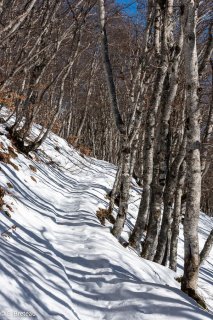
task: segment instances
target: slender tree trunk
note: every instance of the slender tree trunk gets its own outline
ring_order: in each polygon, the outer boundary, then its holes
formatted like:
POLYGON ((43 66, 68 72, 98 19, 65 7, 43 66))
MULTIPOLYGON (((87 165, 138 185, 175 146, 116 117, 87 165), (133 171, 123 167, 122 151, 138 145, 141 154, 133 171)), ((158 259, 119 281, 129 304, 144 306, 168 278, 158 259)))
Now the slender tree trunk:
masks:
POLYGON ((181 201, 185 179, 186 173, 186 163, 187 162, 183 161, 180 168, 177 187, 175 195, 175 201, 173 215, 173 220, 171 229, 172 235, 171 239, 170 260, 170 268, 174 271, 176 272, 177 268, 177 252, 178 242, 179 230, 181 219, 181 201))
POLYGON ((200 264, 202 264, 206 259, 209 255, 211 251, 213 244, 213 229, 212 229, 208 237, 200 254, 200 264))
POLYGON ((171 240, 172 232, 171 234, 171 229, 170 227, 167 233, 167 238, 165 250, 164 255, 162 262, 162 264, 163 266, 167 266, 168 264, 169 258, 171 247, 171 240))
MULTIPOLYGON (((155 123, 155 117, 158 107, 160 96, 161 87, 160 90, 156 92, 155 89, 151 101, 152 107, 148 111, 145 133, 143 136, 144 143, 143 146, 143 192, 138 214, 136 222, 132 232, 129 239, 129 243, 133 248, 138 249, 140 244, 141 239, 147 220, 149 206, 150 194, 150 186, 152 179, 152 172, 153 150, 154 145, 155 123)), ((155 14, 154 18, 155 40, 155 48, 158 56, 160 48, 160 29, 161 11, 158 3, 154 13, 155 14)), ((149 3, 148 21, 152 22, 153 8, 154 4, 151 0, 149 3)), ((151 23, 147 25, 146 34, 146 47, 148 43, 148 37, 151 25, 151 23)), ((160 72, 159 72, 157 81, 160 80, 160 72)))
POLYGON ((67 125, 65 137, 67 139, 69 137, 71 129, 72 114, 72 110, 70 110, 68 114, 67 121, 67 125))
POLYGON ((122 164, 121 179, 120 192, 120 196, 119 211, 114 225, 112 230, 112 234, 117 238, 119 238, 123 229, 124 224, 125 222, 128 209, 128 205, 129 195, 131 176, 130 176, 131 154, 130 148, 128 140, 129 139, 125 139, 122 144, 123 149, 121 150, 122 154, 122 164))
POLYGON ((121 167, 120 164, 117 170, 115 180, 113 186, 113 188, 110 194, 110 201, 108 210, 109 214, 112 214, 114 208, 115 200, 118 194, 120 187, 121 171, 121 167))
POLYGON ((212 85, 211 100, 211 104, 209 110, 207 124, 205 130, 204 135, 202 139, 202 143, 201 162, 201 166, 202 178, 203 178, 208 170, 210 164, 208 160, 208 144, 210 141, 212 135, 213 129, 213 60, 211 64, 212 70, 212 85))
MULTIPOLYGON (((156 214, 153 212, 158 212, 162 205, 163 201, 163 195, 168 169, 168 165, 167 160, 169 155, 168 152, 168 143, 169 125, 170 115, 171 117, 173 103, 176 96, 177 91, 178 87, 178 74, 180 59, 183 43, 183 34, 182 29, 181 31, 178 43, 175 48, 170 64, 168 72, 164 82, 164 87, 161 102, 162 105, 160 125, 160 129, 157 136, 156 151, 154 157, 153 173, 152 190, 152 203, 150 208, 151 216, 156 214)), ((156 225, 160 223, 159 218, 156 222, 156 225)), ((155 241, 153 238, 153 244, 155 241)), ((154 236, 157 237, 157 234, 154 236)), ((156 229, 158 229, 158 225, 156 229)))
MULTIPOLYGON (((168 146, 169 122, 172 110, 173 103, 178 89, 178 75, 180 59, 183 43, 183 33, 181 28, 178 44, 174 47, 173 38, 172 12, 173 1, 168 1, 167 16, 165 20, 165 37, 167 42, 166 47, 169 48, 174 48, 173 53, 169 58, 171 59, 168 71, 164 81, 163 94, 161 100, 162 105, 160 125, 160 129, 157 135, 156 151, 154 156, 153 175, 153 180, 151 186, 151 197, 150 214, 147 234, 143 248, 142 256, 152 260, 154 256, 157 244, 158 230, 159 230, 161 215, 161 209, 163 202, 163 194, 165 186, 168 169, 168 146)), ((167 53, 165 49, 165 54, 170 55, 167 53)), ((167 241, 167 236, 164 240, 167 241)))
POLYGON ((184 221, 184 274, 182 280, 182 290, 192 296, 194 295, 197 287, 198 276, 200 260, 199 253, 198 230, 198 225, 200 210, 201 186, 201 174, 200 151, 200 110, 198 104, 198 98, 197 94, 198 86, 198 65, 197 52, 196 35, 197 13, 197 1, 185 0, 182 3, 182 7, 184 27, 184 55, 187 97, 186 96, 187 116, 187 194, 186 211, 184 221))
POLYGON ((155 80, 155 85, 153 91, 153 95, 151 101, 151 105, 148 111, 145 132, 145 138, 143 150, 143 192, 138 214, 136 222, 132 233, 129 239, 129 244, 134 248, 138 248, 144 229, 147 219, 149 207, 150 199, 150 186, 152 181, 153 169, 153 165, 154 143, 155 135, 156 115, 160 101, 161 95, 163 88, 163 84, 166 74, 167 69, 167 65, 166 61, 164 61, 161 68, 158 72, 157 76, 155 80))
POLYGON ((112 67, 109 55, 108 41, 106 29, 105 13, 105 9, 104 0, 99 0, 99 13, 101 33, 101 46, 104 66, 106 78, 112 110, 117 128, 122 135, 126 135, 126 130, 125 125, 121 117, 120 110, 119 112, 117 97, 115 85, 113 77, 112 67))
POLYGON ((183 140, 179 153, 175 159, 172 164, 167 178, 166 185, 164 193, 164 206, 161 227, 158 239, 158 243, 154 261, 158 263, 162 263, 165 254, 166 244, 168 240, 168 232, 170 231, 171 227, 173 206, 174 196, 175 191, 178 177, 178 174, 180 166, 184 159, 186 152, 186 133, 183 138, 183 140))
POLYGON ((135 166, 137 153, 139 140, 139 135, 138 133, 135 137, 135 139, 133 141, 131 151, 131 156, 130 171, 130 177, 134 176, 133 175, 134 170, 135 166))
POLYGON ((93 77, 95 70, 95 66, 97 62, 96 59, 96 54, 94 54, 94 57, 92 62, 91 67, 90 75, 87 94, 86 98, 84 111, 82 119, 79 127, 77 133, 75 142, 75 146, 77 146, 82 130, 86 120, 88 110, 90 99, 92 92, 92 83, 93 77))
POLYGON ((106 78, 112 111, 113 113, 116 125, 121 137, 122 168, 121 173, 120 195, 120 199, 119 210, 115 223, 112 230, 112 234, 117 238, 119 238, 123 229, 128 209, 128 204, 130 184, 130 173, 131 155, 131 151, 129 138, 127 132, 127 127, 123 121, 119 110, 115 85, 113 77, 112 67, 109 55, 108 41, 107 37, 105 15, 105 11, 104 0, 99 0, 100 27, 101 29, 101 44, 103 60, 106 78))
MULTIPOLYGON (((133 231, 134 235, 134 241, 137 245, 142 235, 141 225, 143 227, 148 215, 150 197, 152 197, 150 188, 152 180, 153 174, 154 138, 155 140, 156 114, 160 103, 164 84, 168 68, 168 51, 169 49, 168 44, 172 28, 171 24, 173 5, 173 1, 169 1, 165 7, 161 8, 162 12, 162 34, 161 57, 161 62, 156 79, 150 109, 148 110, 147 125, 145 136, 145 140, 144 151, 145 155, 144 162, 144 195, 141 200, 145 203, 140 206, 138 217, 136 223, 137 225, 133 231)), ((161 215, 161 208, 157 203, 155 206, 155 210, 150 210, 149 221, 148 228, 142 251, 142 257, 151 260, 154 258, 155 251, 157 243, 156 242, 158 230, 158 227, 161 215)))

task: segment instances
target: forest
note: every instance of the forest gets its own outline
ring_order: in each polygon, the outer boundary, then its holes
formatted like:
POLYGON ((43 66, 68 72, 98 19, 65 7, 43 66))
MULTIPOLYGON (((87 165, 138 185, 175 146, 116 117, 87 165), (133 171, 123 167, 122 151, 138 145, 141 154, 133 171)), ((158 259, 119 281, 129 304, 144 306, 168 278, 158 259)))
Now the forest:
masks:
POLYGON ((135 249, 141 257, 165 266, 177 271, 177 249, 180 223, 184 226, 184 273, 181 279, 181 289, 201 304, 206 305, 197 292, 197 283, 200 266, 209 254, 213 243, 213 229, 210 233, 203 248, 199 248, 198 233, 198 223, 201 210, 212 217, 213 211, 213 151, 212 147, 213 135, 213 60, 212 56, 213 4, 211 0, 136 0, 134 12, 128 11, 130 1, 100 0, 0 0, 0 110, 6 106, 9 111, 8 116, 0 118, 1 124, 6 124, 8 133, 17 149, 23 153, 29 155, 43 144, 52 130, 84 155, 110 162, 118 167, 113 187, 108 195, 109 205, 104 214, 106 218, 114 222, 110 232, 120 242, 128 211, 132 177, 143 190, 135 224, 127 241, 123 245, 135 249), (35 123, 40 125, 40 133, 32 138, 32 128, 35 123), (118 206, 117 216, 113 214, 115 206, 118 206), (14 122, 10 125, 12 117, 14 122))

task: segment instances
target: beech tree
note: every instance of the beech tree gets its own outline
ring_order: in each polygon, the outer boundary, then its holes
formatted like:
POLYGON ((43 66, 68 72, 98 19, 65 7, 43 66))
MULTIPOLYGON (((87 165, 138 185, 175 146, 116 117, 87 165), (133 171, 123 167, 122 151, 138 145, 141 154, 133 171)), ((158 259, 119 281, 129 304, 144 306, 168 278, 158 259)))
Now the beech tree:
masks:
MULTIPOLYGON (((112 233, 115 237, 119 238, 123 229, 128 209, 129 192, 131 177, 130 173, 131 169, 131 162, 135 163, 135 154, 134 149, 136 149, 138 142, 138 133, 142 118, 142 109, 138 102, 139 99, 146 89, 144 87, 145 73, 145 66, 140 62, 132 79, 132 85, 129 90, 131 99, 132 111, 129 122, 125 121, 122 117, 118 104, 118 100, 111 62, 109 54, 109 47, 106 26, 105 5, 104 0, 99 0, 100 27, 101 29, 101 44, 104 67, 105 71, 111 106, 116 126, 120 136, 120 142, 121 158, 120 165, 121 167, 118 171, 116 179, 120 179, 120 183, 116 180, 113 195, 118 186, 119 188, 120 200, 119 209, 114 226, 113 225, 112 233), (139 90, 136 94, 136 88, 139 81, 139 90), (144 73, 142 77, 141 76, 142 70, 144 73)), ((152 11, 149 7, 148 14, 148 23, 145 34, 145 42, 142 59, 146 60, 147 48, 149 39, 148 35, 151 27, 151 21, 152 11)), ((132 166, 134 168, 133 163, 132 166)))
POLYGON ((199 84, 198 71, 198 60, 196 40, 196 35, 197 15, 198 5, 196 1, 183 1, 182 4, 183 26, 185 28, 184 37, 184 58, 186 82, 186 91, 187 133, 187 194, 186 211, 184 219, 184 274, 182 282, 182 289, 186 292, 190 294, 196 290, 197 286, 197 281, 199 269, 199 255, 198 228, 198 224, 200 209, 201 187, 201 174, 200 151, 200 109, 198 103, 198 98, 197 93, 199 84))

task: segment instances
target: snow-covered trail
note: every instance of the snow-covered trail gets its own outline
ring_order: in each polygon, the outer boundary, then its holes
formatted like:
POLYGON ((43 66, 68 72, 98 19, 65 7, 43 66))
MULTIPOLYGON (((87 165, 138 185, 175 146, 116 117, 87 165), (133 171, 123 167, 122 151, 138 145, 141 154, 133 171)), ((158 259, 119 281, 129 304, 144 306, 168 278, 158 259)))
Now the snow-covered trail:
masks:
MULTIPOLYGON (((10 234, 11 238, 0 237, 0 320, 18 318, 17 312, 32 312, 35 316, 25 314, 25 319, 84 320, 123 320, 188 319, 192 320, 203 319, 213 319, 211 315, 199 309, 195 302, 179 290, 179 285, 174 279, 174 273, 170 270, 140 258, 131 250, 123 248, 109 232, 109 227, 101 226, 95 214, 99 207, 103 208, 107 206, 106 192, 110 190, 114 178, 115 168, 108 163, 91 159, 84 159, 63 140, 52 134, 42 147, 37 156, 37 160, 30 160, 21 154, 11 162, 19 166, 18 172, 10 165, 1 162, 0 183, 8 192, 4 200, 13 210, 11 219, 1 212, 0 227, 1 234, 14 224, 18 228, 10 234)), ((133 218, 136 202, 130 205, 130 214, 129 225, 133 218)), ((1 140, 5 146, 9 145, 9 141, 2 135, 1 140)), ((132 199, 139 196, 133 192, 132 199)))

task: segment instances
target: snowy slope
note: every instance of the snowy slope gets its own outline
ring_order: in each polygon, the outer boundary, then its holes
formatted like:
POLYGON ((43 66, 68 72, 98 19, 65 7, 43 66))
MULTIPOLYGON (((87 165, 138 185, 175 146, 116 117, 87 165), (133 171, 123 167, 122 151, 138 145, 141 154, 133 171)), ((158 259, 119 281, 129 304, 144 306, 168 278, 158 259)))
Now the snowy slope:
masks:
MULTIPOLYGON (((110 233, 109 226, 102 227, 96 216, 96 211, 107 206, 106 194, 112 186, 116 168, 108 163, 89 158, 84 158, 64 141, 52 133, 36 154, 32 155, 33 160, 22 154, 11 160, 18 168, 0 161, 0 184, 7 191, 3 201, 10 207, 4 205, 3 209, 11 213, 11 219, 1 210, 0 223, 0 320, 18 318, 45 320, 73 320, 77 319, 86 320, 123 320, 188 319, 192 320, 203 319, 213 319, 213 315, 200 309, 195 302, 179 290, 179 285, 174 279, 175 275, 171 270, 140 258, 132 251, 121 246, 110 233), (17 229, 10 229, 14 224, 17 229)), ((201 269, 200 284, 201 290, 210 308, 213 300, 211 294, 212 287, 213 261, 211 257, 201 269)), ((137 188, 133 186, 128 223, 123 236, 126 237, 133 223, 139 199, 137 188)), ((204 242, 212 222, 207 216, 201 215, 201 241, 204 242)), ((10 142, 5 135, 0 135, 0 140, 5 153, 10 142)), ((183 251, 180 238, 180 254, 179 261, 181 269, 183 251)), ((0 132, 6 133, 1 125, 0 132)))

